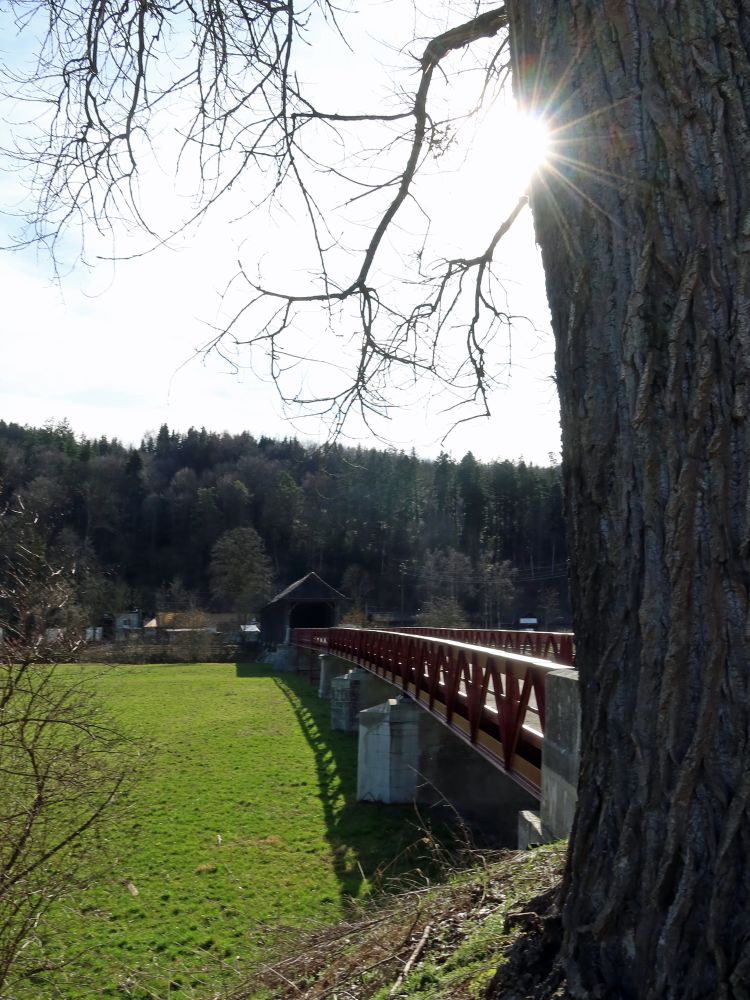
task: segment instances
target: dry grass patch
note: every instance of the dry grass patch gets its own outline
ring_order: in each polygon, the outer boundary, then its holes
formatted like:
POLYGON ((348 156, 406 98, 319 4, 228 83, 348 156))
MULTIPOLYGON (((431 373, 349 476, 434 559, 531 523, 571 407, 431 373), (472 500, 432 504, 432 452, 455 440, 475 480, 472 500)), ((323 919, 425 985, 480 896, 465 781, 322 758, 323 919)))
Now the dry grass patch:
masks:
POLYGON ((555 890, 559 880, 565 845, 552 845, 530 852, 505 852, 490 859, 473 853, 467 859, 474 867, 455 872, 439 885, 417 886, 363 905, 350 920, 303 935, 287 932, 284 940, 277 938, 267 960, 240 989, 231 993, 226 1000, 323 1000, 336 997, 340 1000, 361 1000, 417 997, 424 1000, 476 1000, 485 994, 506 950, 535 916, 534 898, 555 890))

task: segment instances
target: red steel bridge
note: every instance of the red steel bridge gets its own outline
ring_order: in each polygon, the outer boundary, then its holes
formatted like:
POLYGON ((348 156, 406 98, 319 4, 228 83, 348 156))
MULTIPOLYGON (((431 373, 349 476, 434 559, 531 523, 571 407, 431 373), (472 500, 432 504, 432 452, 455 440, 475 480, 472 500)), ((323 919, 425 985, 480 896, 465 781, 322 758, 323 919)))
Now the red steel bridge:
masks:
POLYGON ((574 666, 575 651, 573 634, 498 630, 418 628, 402 628, 397 631, 348 628, 292 629, 291 643, 297 646, 335 655, 367 669, 398 686, 501 769, 538 798, 541 793, 541 754, 545 725, 545 677, 551 670, 574 666))

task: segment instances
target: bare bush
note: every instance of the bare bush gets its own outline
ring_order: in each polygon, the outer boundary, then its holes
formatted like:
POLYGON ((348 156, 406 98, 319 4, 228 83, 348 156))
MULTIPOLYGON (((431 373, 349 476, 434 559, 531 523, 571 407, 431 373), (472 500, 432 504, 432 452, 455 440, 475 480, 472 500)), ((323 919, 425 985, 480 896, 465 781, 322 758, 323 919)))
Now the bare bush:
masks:
POLYGON ((96 869, 98 836, 133 766, 133 750, 125 739, 106 719, 80 668, 60 668, 55 661, 68 656, 79 643, 69 615, 74 593, 71 571, 50 565, 33 517, 21 505, 4 513, 0 525, 0 624, 3 640, 0 646, 0 919, 0 997, 12 998, 19 982, 36 976, 48 983, 61 967, 44 955, 43 938, 45 919, 57 901, 90 883, 96 869))

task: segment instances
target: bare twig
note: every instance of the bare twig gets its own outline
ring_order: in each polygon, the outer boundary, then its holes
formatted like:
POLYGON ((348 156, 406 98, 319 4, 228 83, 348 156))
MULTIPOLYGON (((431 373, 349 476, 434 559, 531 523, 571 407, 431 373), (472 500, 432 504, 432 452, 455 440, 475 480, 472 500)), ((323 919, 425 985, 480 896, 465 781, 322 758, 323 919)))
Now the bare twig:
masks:
POLYGON ((429 938, 432 928, 432 924, 427 924, 421 937, 411 953, 402 971, 397 978, 390 992, 390 996, 393 997, 397 995, 401 985, 419 958, 429 938))
MULTIPOLYGON (((224 200, 246 177, 264 181, 263 191, 250 197, 250 213, 266 202, 278 204, 290 189, 303 207, 307 237, 317 262, 306 291, 271 287, 240 264, 226 296, 229 321, 218 324, 198 354, 215 356, 236 369, 238 353, 254 367, 264 365, 286 403, 306 412, 328 415, 336 431, 354 410, 366 424, 387 415, 397 375, 435 378, 470 406, 472 415, 486 415, 494 374, 487 353, 497 332, 512 320, 497 304, 492 263, 497 244, 523 208, 522 198, 482 254, 430 264, 426 259, 430 221, 418 202, 418 178, 425 163, 451 143, 462 116, 440 120, 430 108, 435 72, 469 47, 487 43, 478 102, 467 114, 474 115, 508 72, 507 15, 504 3, 477 14, 428 40, 417 61, 414 91, 399 93, 399 108, 357 113, 318 109, 308 96, 295 59, 300 40, 313 30, 316 14, 340 32, 331 0, 315 0, 307 6, 258 0, 144 0, 114 7, 101 0, 46 3, 46 34, 32 73, 4 68, 5 90, 17 100, 45 106, 46 134, 33 133, 25 123, 14 157, 32 172, 39 202, 32 223, 36 238, 55 250, 61 237, 78 219, 92 220, 102 233, 128 214, 158 247, 168 243, 224 200), (158 235, 139 199, 142 160, 171 152, 175 143, 152 145, 154 134, 176 117, 176 167, 197 177, 194 211, 165 234, 158 235), (299 346, 298 328, 307 327, 310 308, 318 310, 321 324, 346 330, 350 354, 337 372, 339 384, 330 391, 288 389, 290 372, 321 357, 299 346), (350 210, 366 196, 379 205, 365 245, 353 252, 345 244, 319 190, 320 174, 350 188, 343 204, 350 210), (387 272, 386 240, 399 238, 398 223, 408 204, 421 212, 421 246, 414 252, 415 280, 394 280, 387 272), (350 133, 380 152, 362 151, 363 175, 320 157, 322 137, 337 137, 342 149, 350 133), (450 359, 451 346, 459 329, 465 346, 463 357, 450 359), (229 304, 236 291, 243 297, 238 308, 229 304)), ((19 31, 34 22, 40 0, 15 0, 19 31)))

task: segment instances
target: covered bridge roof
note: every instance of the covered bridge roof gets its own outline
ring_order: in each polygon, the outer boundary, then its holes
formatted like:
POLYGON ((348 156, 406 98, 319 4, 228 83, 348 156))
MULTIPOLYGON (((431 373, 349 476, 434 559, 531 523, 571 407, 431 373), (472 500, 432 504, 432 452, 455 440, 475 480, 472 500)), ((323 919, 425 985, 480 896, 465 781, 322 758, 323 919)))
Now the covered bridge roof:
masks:
POLYGON ((325 582, 314 572, 310 572, 305 576, 291 584, 274 597, 265 607, 286 601, 292 601, 296 602, 305 601, 319 602, 324 601, 348 601, 349 599, 325 582))

